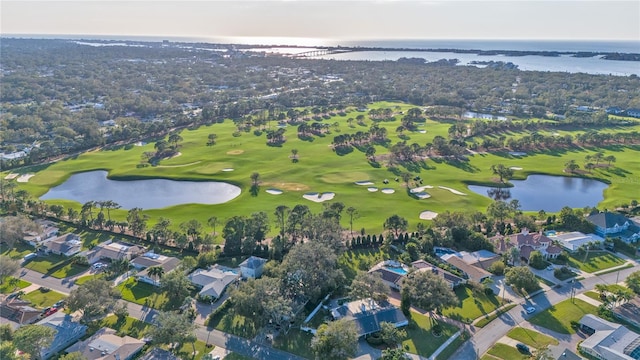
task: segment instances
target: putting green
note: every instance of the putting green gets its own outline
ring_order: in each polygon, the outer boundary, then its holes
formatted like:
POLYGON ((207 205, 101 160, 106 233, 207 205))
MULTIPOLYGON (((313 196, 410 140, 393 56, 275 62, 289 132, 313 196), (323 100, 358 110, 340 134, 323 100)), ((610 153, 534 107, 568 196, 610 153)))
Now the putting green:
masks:
MULTIPOLYGON (((328 124, 339 123, 338 129, 331 126, 329 135, 303 140, 298 138, 295 126, 287 126, 285 136, 287 141, 279 147, 266 145, 266 132, 256 136, 253 132, 241 132, 239 137, 231 135, 238 130, 231 120, 182 132, 181 156, 160 161, 159 166, 138 167, 143 152, 154 151, 154 144, 88 152, 73 158, 50 164, 21 169, 20 173, 36 173, 27 183, 19 183, 17 188, 29 191, 33 197, 40 197, 51 187, 63 182, 73 173, 94 170, 108 170, 110 178, 123 179, 167 178, 177 180, 211 180, 228 182, 242 187, 241 195, 227 203, 215 205, 183 205, 162 209, 144 210, 150 217, 149 226, 153 225, 160 216, 170 218, 176 230, 181 222, 196 219, 205 224, 210 216, 217 216, 222 222, 234 215, 248 215, 257 211, 265 211, 273 220, 272 233, 277 233, 273 213, 276 206, 303 204, 315 212, 321 211, 323 204, 306 200, 301 196, 308 192, 335 193, 335 198, 329 202, 339 201, 358 210, 360 217, 354 220, 354 229, 365 228, 369 233, 381 232, 384 220, 395 213, 408 219, 411 229, 419 222, 430 222, 418 218, 425 209, 435 212, 485 210, 492 200, 474 193, 467 188, 468 183, 491 183, 495 177, 490 170, 491 165, 500 164, 524 169, 515 172, 514 178, 521 179, 532 173, 563 175, 564 164, 572 158, 582 165, 585 155, 601 150, 617 159, 611 168, 598 168, 586 176, 602 179, 611 184, 604 193, 605 200, 598 205, 602 208, 612 208, 631 201, 630 194, 636 193, 640 168, 640 146, 611 146, 600 149, 576 149, 542 152, 520 157, 498 154, 469 155, 469 162, 453 164, 427 159, 424 166, 410 167, 411 171, 401 165, 396 165, 400 172, 410 172, 413 177, 417 175, 434 188, 428 190, 431 197, 420 200, 410 194, 400 176, 387 168, 384 159, 389 152, 387 147, 375 145, 378 165, 370 163, 363 152, 357 149, 343 155, 337 155, 330 145, 335 135, 368 130, 373 123, 365 112, 350 110, 346 116, 335 116, 322 122, 328 124), (251 175, 254 171, 260 174, 259 192, 251 193, 251 175), (365 114, 365 126, 355 124, 350 128, 347 120, 365 114), (357 186, 356 181, 372 181, 380 191, 370 191, 367 186, 357 186), (207 138, 212 132, 218 136, 216 146, 206 146, 207 138), (283 190, 282 194, 274 196, 265 192, 269 187, 283 190), (298 149, 298 161, 294 162, 290 159, 292 149, 298 149), (382 193, 383 187, 394 190, 393 194, 382 193), (467 195, 454 194, 450 189, 467 195), (389 179, 389 184, 383 184, 383 179, 389 179)), ((407 143, 428 144, 437 134, 446 138, 450 123, 427 120, 422 127, 428 133, 406 132, 407 143)), ((400 123, 401 114, 414 106, 398 103, 375 103, 368 108, 391 108, 398 113, 395 121, 379 122, 379 126, 387 129, 391 146, 401 140, 395 130, 400 123)), ((111 210, 111 217, 118 220, 126 218, 126 210, 111 210)), ((65 201, 47 201, 51 203, 80 208, 81 204, 65 201)), ((589 129, 560 132, 575 135, 589 129)), ((343 226, 348 227, 348 216, 342 215, 343 226)), ((409 188, 424 186, 410 181, 409 188)), ((640 124, 624 130, 640 130, 640 124)))

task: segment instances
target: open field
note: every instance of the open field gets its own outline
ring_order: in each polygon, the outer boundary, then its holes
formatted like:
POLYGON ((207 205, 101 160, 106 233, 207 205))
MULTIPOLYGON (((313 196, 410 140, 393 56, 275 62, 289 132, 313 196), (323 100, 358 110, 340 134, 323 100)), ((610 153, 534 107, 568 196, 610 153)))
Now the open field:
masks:
MULTIPOLYGON (((296 127, 288 126, 285 133, 286 141, 282 146, 267 146, 265 133, 243 132, 237 138, 231 135, 236 129, 231 120, 182 132, 181 156, 160 161, 160 166, 138 167, 142 153, 155 150, 153 141, 143 146, 129 146, 113 150, 94 151, 52 164, 20 170, 37 174, 26 183, 20 183, 18 188, 27 190, 35 197, 41 196, 51 187, 62 183, 73 173, 102 169, 108 171, 111 179, 130 179, 163 178, 179 180, 222 181, 240 186, 243 190, 240 196, 224 204, 212 205, 181 205, 163 209, 152 209, 144 211, 150 216, 150 227, 161 216, 171 218, 175 227, 182 222, 195 219, 203 223, 214 213, 223 221, 233 215, 248 215, 259 210, 272 214, 276 206, 283 204, 292 207, 297 204, 305 204, 314 212, 322 210, 322 204, 302 199, 305 192, 335 192, 334 200, 356 207, 361 215, 354 223, 354 229, 364 228, 370 233, 379 233, 386 218, 395 213, 408 219, 410 228, 414 228, 418 222, 429 222, 418 218, 423 210, 439 212, 452 209, 485 210, 491 199, 471 192, 465 186, 470 183, 491 183, 494 177, 489 168, 495 164, 520 167, 525 170, 516 171, 515 178, 524 179, 528 174, 539 173, 563 175, 564 164, 572 158, 581 164, 586 155, 601 150, 616 157, 617 161, 611 169, 598 168, 589 176, 605 180, 611 184, 604 193, 605 199, 599 206, 610 208, 630 201, 629 196, 637 186, 639 149, 614 145, 603 149, 583 149, 579 148, 541 152, 522 157, 514 157, 507 154, 486 154, 470 156, 470 162, 449 164, 441 161, 426 160, 422 165, 398 166, 395 174, 387 167, 383 159, 389 151, 388 147, 401 140, 395 130, 402 115, 396 115, 396 121, 377 123, 388 130, 389 145, 376 145, 376 154, 381 166, 369 163, 363 151, 356 149, 344 155, 337 155, 330 146, 333 136, 367 130, 373 123, 364 112, 350 111, 344 116, 337 115, 322 122, 328 124, 338 123, 337 127, 329 126, 330 133, 322 137, 316 136, 304 140, 297 137, 296 127), (434 186, 428 199, 417 199, 409 195, 402 181, 393 181, 399 173, 407 172, 425 179, 425 184, 434 186), (369 180, 379 187, 384 179, 391 180, 387 186, 396 193, 368 192, 366 187, 355 185, 355 181, 369 180), (250 192, 251 183, 250 176, 254 172, 260 173, 260 185, 255 197, 250 192), (346 119, 364 114, 366 126, 354 125, 350 128, 346 119), (205 146, 210 132, 218 135, 217 145, 205 146), (284 193, 276 196, 265 193, 268 188, 280 188, 284 193), (464 192, 467 196, 458 195, 437 186, 444 186, 464 192), (299 161, 295 163, 290 159, 291 149, 297 149, 299 161), (235 171, 222 171, 231 167, 235 171)), ((408 143, 429 144, 436 135, 447 137, 448 123, 429 120, 418 128, 427 132, 404 132, 408 143)), ((411 105, 391 103, 375 103, 368 108, 392 107, 396 111, 406 111, 411 105)), ((110 212, 113 219, 123 220, 127 212, 122 209, 110 212)), ((80 204, 62 200, 49 202, 79 209, 80 204)), ((639 125, 624 128, 629 131, 640 129, 639 125)), ((346 228, 348 221, 344 215, 342 221, 346 228)), ((108 194, 103 194, 104 199, 95 200, 108 200, 108 194)), ((568 132, 575 135, 583 131, 568 132)), ((272 226, 272 233, 278 231, 272 226)))
POLYGON ((578 299, 568 299, 557 304, 532 317, 529 321, 533 324, 541 326, 560 333, 569 334, 574 334, 575 330, 571 326, 572 321, 578 322, 585 314, 597 314, 597 307, 578 299))

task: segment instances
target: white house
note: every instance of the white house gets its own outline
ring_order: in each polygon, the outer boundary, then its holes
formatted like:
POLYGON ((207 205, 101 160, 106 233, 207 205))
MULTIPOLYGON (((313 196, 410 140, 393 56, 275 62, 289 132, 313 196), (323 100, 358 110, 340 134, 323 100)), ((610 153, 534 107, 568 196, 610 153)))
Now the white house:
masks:
POLYGON ((580 349, 597 359, 608 360, 635 360, 640 358, 640 335, 626 328, 625 326, 607 321, 594 315, 587 314, 579 322, 582 330, 591 336, 579 344, 580 349))
POLYGON ((266 259, 254 256, 251 256, 240 264, 240 269, 241 275, 243 279, 254 278, 259 278, 262 274, 264 268, 264 264, 268 261, 266 259))
POLYGON ((595 234, 584 234, 580 232, 570 232, 568 233, 557 233, 553 235, 549 235, 548 237, 553 240, 558 242, 563 248, 570 252, 573 252, 579 249, 581 246, 589 244, 588 243, 601 245, 605 242, 603 238, 595 234))
POLYGON ((195 285, 200 288, 199 295, 202 297, 208 297, 214 299, 218 299, 224 292, 228 285, 236 281, 241 277, 237 270, 218 265, 214 265, 208 269, 198 269, 188 275, 189 280, 195 285))

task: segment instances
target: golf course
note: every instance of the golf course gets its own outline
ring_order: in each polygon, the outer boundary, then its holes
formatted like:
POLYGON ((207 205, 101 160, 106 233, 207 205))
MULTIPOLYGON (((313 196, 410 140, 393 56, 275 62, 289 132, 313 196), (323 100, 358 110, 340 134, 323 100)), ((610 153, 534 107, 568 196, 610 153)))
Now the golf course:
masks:
MULTIPOLYGON (((254 127, 249 131, 240 131, 232 120, 179 131, 180 139, 175 156, 142 166, 144 153, 154 152, 157 139, 142 143, 95 150, 49 164, 14 170, 17 175, 34 174, 16 187, 28 191, 32 198, 40 198, 52 188, 62 184, 74 174, 98 170, 107 171, 110 180, 168 179, 181 181, 222 182, 240 187, 240 194, 225 202, 215 204, 189 203, 160 208, 143 208, 151 226, 162 216, 177 224, 193 219, 204 223, 214 215, 222 221, 234 215, 246 216, 259 211, 272 215, 277 205, 285 205, 291 208, 297 204, 307 205, 313 212, 320 212, 324 201, 339 202, 357 209, 359 217, 352 222, 354 230, 363 228, 370 233, 382 231, 384 220, 395 213, 407 219, 411 230, 420 222, 431 221, 420 217, 422 212, 465 211, 485 210, 492 200, 468 189, 469 184, 502 185, 491 169, 492 165, 501 164, 514 170, 512 179, 524 180, 530 174, 565 176, 565 164, 572 159, 581 165, 585 156, 602 152, 616 157, 615 163, 572 175, 601 180, 609 185, 603 192, 604 200, 594 206, 611 209, 635 199, 640 181, 640 147, 636 145, 610 145, 601 148, 572 146, 569 150, 544 150, 511 156, 508 151, 496 153, 469 153, 466 161, 453 161, 438 157, 428 157, 417 163, 388 165, 389 147, 401 141, 422 146, 432 142, 435 136, 447 138, 452 122, 428 120, 419 124, 416 131, 397 131, 402 115, 415 106, 402 103, 379 102, 368 105, 368 109, 392 108, 396 121, 376 121, 379 127, 387 129, 388 143, 375 145, 375 160, 371 161, 359 147, 348 153, 337 153, 331 144, 335 136, 367 131, 374 123, 367 112, 349 108, 342 114, 327 115, 319 121, 310 119, 306 122, 327 124, 325 134, 299 137, 297 127, 273 121, 262 128, 254 127), (267 129, 284 129, 284 141, 275 145, 267 143, 267 129), (215 134, 215 144, 207 144, 210 134, 215 134), (359 115, 365 115, 358 123, 352 120, 359 115), (407 185, 406 176, 407 172, 411 175, 407 185)), ((46 203, 81 209, 81 202, 50 198, 46 203)), ((128 210, 124 208, 110 211, 113 218, 124 219, 128 210)), ((561 135, 577 135, 593 129, 581 128, 574 131, 563 129, 561 135)), ((107 191, 95 195, 97 201, 113 200, 107 191)), ((640 131, 640 123, 614 131, 640 131)), ((342 216, 342 225, 349 228, 349 218, 342 216)), ((515 138, 528 133, 524 132, 507 134, 515 138)), ((471 123, 472 119, 461 119, 460 123, 471 123)), ((481 141, 481 137, 465 141, 481 141)), ((3 178, 11 174, 5 171, 3 178)), ((610 129, 596 129, 605 132, 610 129)))

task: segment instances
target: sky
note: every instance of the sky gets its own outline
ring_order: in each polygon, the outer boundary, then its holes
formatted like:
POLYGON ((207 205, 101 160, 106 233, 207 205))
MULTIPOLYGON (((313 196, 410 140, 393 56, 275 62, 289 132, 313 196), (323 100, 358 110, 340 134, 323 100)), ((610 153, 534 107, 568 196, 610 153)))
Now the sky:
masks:
POLYGON ((536 0, 436 0, 432 1, 410 0, 277 0, 191 1, 142 0, 122 1, 88 0, 62 1, 0 0, 0 34, 5 35, 19 34, 56 35, 152 36, 172 38, 213 39, 239 38, 258 39, 270 38, 291 39, 301 45, 309 45, 326 40, 422 39, 589 40, 640 40, 640 0, 620 1, 593 1, 571 0, 550 1, 536 0))

